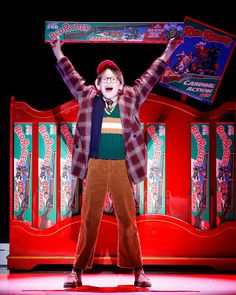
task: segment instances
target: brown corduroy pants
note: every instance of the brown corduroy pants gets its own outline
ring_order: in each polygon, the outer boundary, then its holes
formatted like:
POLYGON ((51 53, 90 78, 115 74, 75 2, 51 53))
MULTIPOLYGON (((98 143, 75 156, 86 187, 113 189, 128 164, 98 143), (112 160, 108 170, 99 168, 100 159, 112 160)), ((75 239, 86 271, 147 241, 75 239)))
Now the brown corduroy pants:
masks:
POLYGON ((112 195, 113 204, 117 220, 118 232, 118 236, 117 265, 121 267, 128 268, 142 267, 142 263, 140 243, 138 231, 136 223, 136 213, 133 189, 128 176, 125 160, 108 160, 96 159, 90 158, 88 166, 88 173, 86 183, 85 195, 83 201, 81 213, 81 226, 78 239, 75 258, 73 265, 75 268, 82 269, 92 268, 93 260, 100 223, 103 213, 105 197, 107 190, 109 189, 112 195))

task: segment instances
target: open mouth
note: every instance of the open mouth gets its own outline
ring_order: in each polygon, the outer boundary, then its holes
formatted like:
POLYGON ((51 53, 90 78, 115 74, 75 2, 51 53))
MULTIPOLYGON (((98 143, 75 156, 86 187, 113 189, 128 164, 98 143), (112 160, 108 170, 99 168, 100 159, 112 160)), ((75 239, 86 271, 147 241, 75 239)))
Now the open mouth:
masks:
POLYGON ((106 86, 105 89, 107 91, 112 91, 113 89, 113 87, 111 86, 106 86))

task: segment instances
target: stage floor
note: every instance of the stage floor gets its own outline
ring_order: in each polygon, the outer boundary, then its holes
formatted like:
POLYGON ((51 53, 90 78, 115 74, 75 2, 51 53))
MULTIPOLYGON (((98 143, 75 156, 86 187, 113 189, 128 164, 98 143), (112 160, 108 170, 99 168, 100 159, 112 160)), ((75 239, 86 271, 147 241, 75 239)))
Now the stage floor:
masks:
POLYGON ((153 286, 149 288, 139 288, 133 286, 133 275, 130 271, 125 272, 108 270, 98 270, 85 272, 83 276, 83 286, 72 289, 63 289, 63 283, 70 271, 68 270, 41 270, 22 272, 9 272, 5 267, 0 267, 0 294, 24 294, 31 295, 74 294, 107 294, 120 294, 124 295, 129 294, 140 294, 177 295, 220 295, 236 295, 236 274, 228 273, 209 273, 179 272, 174 273, 169 271, 161 271, 146 269, 146 273, 150 278, 153 286))

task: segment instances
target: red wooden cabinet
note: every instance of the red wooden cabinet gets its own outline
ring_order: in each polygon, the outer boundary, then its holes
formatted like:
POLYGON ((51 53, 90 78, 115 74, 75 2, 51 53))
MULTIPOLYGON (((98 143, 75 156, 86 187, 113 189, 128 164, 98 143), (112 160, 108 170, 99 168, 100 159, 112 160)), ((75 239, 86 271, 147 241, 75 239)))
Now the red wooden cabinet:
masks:
MULTIPOLYGON (((140 236, 144 264, 151 265, 201 265, 213 267, 218 270, 236 270, 236 232, 235 209, 235 158, 231 159, 233 169, 231 175, 231 188, 230 218, 226 218, 219 223, 217 215, 219 204, 217 189, 217 134, 216 127, 218 123, 230 124, 234 126, 235 118, 235 103, 227 102, 217 109, 209 112, 201 112, 171 99, 151 94, 142 107, 140 114, 141 121, 144 127, 144 137, 148 140, 148 124, 161 122, 165 127, 165 160, 163 168, 166 177, 162 183, 162 189, 164 196, 164 211, 155 212, 149 211, 148 188, 148 183, 144 181, 142 189, 142 203, 137 214, 137 220, 140 236), (191 126, 202 122, 208 126, 209 130, 208 187, 209 206, 208 211, 209 229, 196 228, 192 222, 193 209, 191 163, 192 152, 191 133, 191 126)), ((10 156, 10 252, 7 258, 9 269, 30 269, 39 264, 72 264, 80 225, 80 211, 83 195, 81 183, 75 185, 70 177, 70 190, 66 184, 69 176, 66 170, 66 163, 70 158, 63 157, 62 145, 68 140, 67 147, 70 152, 71 136, 61 127, 76 121, 78 110, 77 101, 70 101, 51 110, 39 111, 22 102, 13 99, 11 105, 10 156), (52 164, 45 167, 41 154, 42 140, 50 145, 44 152, 44 159, 54 156, 52 164), (72 186, 76 187, 78 197, 72 201, 66 197, 67 190, 71 192, 72 186), (43 222, 46 215, 46 223, 43 222)), ((94 260, 95 264, 116 264, 117 235, 116 219, 107 206, 102 221, 94 260)))

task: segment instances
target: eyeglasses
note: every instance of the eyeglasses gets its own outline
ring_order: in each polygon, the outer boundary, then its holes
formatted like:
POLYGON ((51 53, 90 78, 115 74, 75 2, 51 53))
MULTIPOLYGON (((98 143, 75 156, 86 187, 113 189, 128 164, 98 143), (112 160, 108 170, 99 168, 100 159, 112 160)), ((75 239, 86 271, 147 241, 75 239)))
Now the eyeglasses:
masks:
POLYGON ((101 80, 102 83, 106 83, 110 80, 111 83, 115 83, 119 80, 115 77, 102 77, 101 80))

